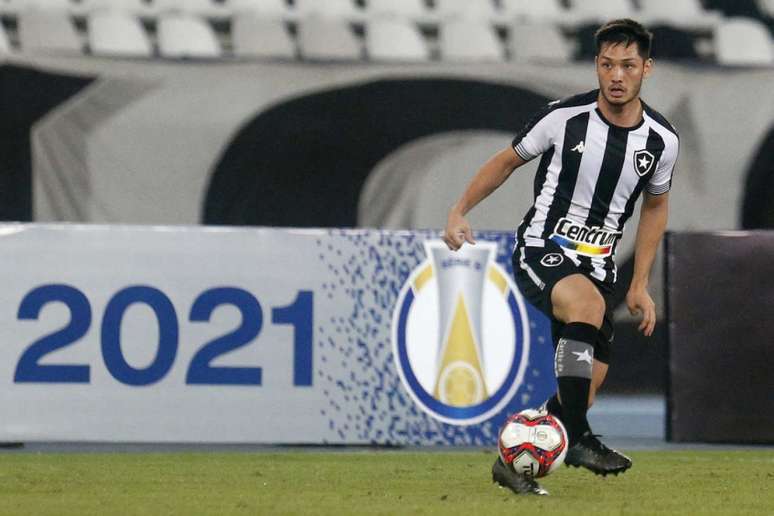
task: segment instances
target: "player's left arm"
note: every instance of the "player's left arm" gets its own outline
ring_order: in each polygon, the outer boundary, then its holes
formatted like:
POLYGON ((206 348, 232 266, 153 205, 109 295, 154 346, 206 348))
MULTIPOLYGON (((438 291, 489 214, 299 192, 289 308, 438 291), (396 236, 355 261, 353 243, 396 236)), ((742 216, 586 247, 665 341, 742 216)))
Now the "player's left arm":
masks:
POLYGON ((632 315, 642 314, 642 320, 638 328, 647 336, 651 336, 655 328, 656 318, 655 305, 648 291, 649 276, 657 250, 663 236, 666 227, 668 215, 668 192, 656 195, 645 192, 643 196, 643 200, 635 245, 635 260, 633 278, 626 299, 627 305, 632 315))

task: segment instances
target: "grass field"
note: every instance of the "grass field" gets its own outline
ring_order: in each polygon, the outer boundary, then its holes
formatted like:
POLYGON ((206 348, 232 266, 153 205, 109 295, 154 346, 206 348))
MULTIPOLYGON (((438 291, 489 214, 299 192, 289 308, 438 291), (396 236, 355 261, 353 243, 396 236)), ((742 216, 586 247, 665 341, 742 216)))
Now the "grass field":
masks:
POLYGON ((774 515, 774 450, 765 448, 755 451, 672 451, 631 453, 635 467, 620 477, 600 478, 585 471, 563 468, 543 482, 551 497, 516 496, 490 483, 491 452, 343 452, 132 454, 0 454, 0 515, 28 515, 215 514, 219 515, 292 514, 533 514, 542 516, 556 514, 681 514, 774 515))

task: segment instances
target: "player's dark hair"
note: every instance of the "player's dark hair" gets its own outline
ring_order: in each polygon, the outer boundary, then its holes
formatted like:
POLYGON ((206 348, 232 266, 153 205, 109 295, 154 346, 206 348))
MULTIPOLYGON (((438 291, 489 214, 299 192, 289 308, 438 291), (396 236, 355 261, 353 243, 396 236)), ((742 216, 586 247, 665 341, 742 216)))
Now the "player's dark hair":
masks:
POLYGON ((601 50, 602 45, 606 43, 615 44, 623 44, 626 48, 633 43, 637 43, 638 53, 643 59, 649 59, 651 52, 653 34, 642 25, 631 19, 626 18, 608 21, 595 32, 595 40, 598 55, 601 50))

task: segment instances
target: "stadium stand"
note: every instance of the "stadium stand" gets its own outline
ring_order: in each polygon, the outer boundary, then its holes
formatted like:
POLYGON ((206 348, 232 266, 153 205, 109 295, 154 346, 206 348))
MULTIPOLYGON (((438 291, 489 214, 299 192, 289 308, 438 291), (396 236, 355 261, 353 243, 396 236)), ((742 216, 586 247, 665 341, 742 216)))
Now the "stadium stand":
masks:
POLYGON ((222 50, 211 27, 200 18, 190 15, 173 13, 160 16, 158 23, 158 40, 159 52, 163 57, 178 58, 215 58, 222 57, 222 50))
POLYGON ((504 49, 493 27, 489 24, 480 20, 465 20, 457 19, 448 21, 441 26, 439 37, 439 48, 442 59, 453 61, 460 60, 468 60, 501 61, 505 59, 504 49))
POLYGON ((83 43, 67 11, 59 8, 44 9, 36 7, 26 8, 18 14, 18 35, 21 49, 25 52, 42 53, 83 53, 83 43))
POLYGON ((233 51, 235 56, 240 57, 275 58, 293 59, 296 55, 295 45, 282 20, 267 18, 260 16, 253 12, 248 12, 235 17, 233 21, 232 34, 233 51))
POLYGON ((430 51, 419 30, 412 23, 395 19, 377 19, 368 24, 366 35, 366 48, 368 56, 373 60, 392 61, 426 61, 430 59, 430 51))
POLYGON ((561 32, 556 26, 548 24, 526 24, 518 23, 511 26, 510 49, 511 59, 518 61, 565 62, 571 60, 573 53, 570 43, 565 39, 561 32))
POLYGON ((715 28, 715 38, 716 56, 719 63, 727 65, 774 65, 774 49, 768 29, 759 21, 747 18, 733 18, 724 21, 715 28))
POLYGON ((107 56, 134 57, 151 57, 153 53, 153 48, 138 18, 127 12, 108 10, 97 10, 88 15, 88 43, 92 54, 107 56))
POLYGON ((338 19, 316 16, 309 16, 300 22, 298 28, 298 44, 300 56, 305 59, 314 60, 354 60, 362 58, 362 46, 346 21, 338 19))
POLYGON ((774 0, 599 0, 591 3, 578 0, 472 0, 243 0, 0 0, 0 6, 10 51, 82 53, 85 41, 94 54, 120 57, 146 56, 150 44, 150 56, 172 59, 179 54, 162 51, 156 43, 159 19, 171 13, 183 14, 199 26, 198 32, 212 32, 218 47, 210 45, 204 55, 219 58, 357 60, 366 58, 409 61, 477 59, 498 60, 511 56, 516 60, 547 60, 563 62, 569 59, 592 59, 596 52, 593 35, 603 17, 631 16, 644 21, 657 36, 654 58, 704 63, 770 66, 764 37, 757 24, 751 36, 738 36, 757 41, 752 47, 729 52, 715 37, 729 29, 715 30, 721 22, 740 17, 756 20, 769 28, 769 47, 774 33, 774 0), (114 11, 140 19, 135 23, 124 17, 121 23, 132 36, 104 32, 92 35, 89 30, 99 30, 109 17, 92 24, 90 16, 97 11, 114 11), (368 26, 387 18, 402 29, 377 29, 399 31, 398 39, 379 42, 368 36, 368 26), (130 45, 117 41, 123 36, 135 40, 134 46, 111 49, 103 44, 130 45), (450 21, 473 21, 466 33, 458 26, 447 26, 450 21), (323 26, 313 18, 346 22, 346 27, 336 23, 323 26), (24 15, 29 10, 42 11, 42 15, 24 15), (530 27, 538 26, 547 34, 535 33, 530 27), (34 35, 41 22, 45 34, 34 35), (523 33, 538 35, 531 42, 523 33), (755 57, 734 54, 754 52, 755 57))

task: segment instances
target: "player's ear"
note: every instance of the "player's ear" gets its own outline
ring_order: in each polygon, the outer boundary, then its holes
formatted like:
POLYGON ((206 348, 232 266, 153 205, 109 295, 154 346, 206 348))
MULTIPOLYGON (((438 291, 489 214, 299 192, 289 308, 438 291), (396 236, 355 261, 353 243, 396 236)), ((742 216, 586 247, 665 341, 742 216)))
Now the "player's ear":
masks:
POLYGON ((655 63, 654 59, 649 57, 649 58, 645 59, 644 62, 644 68, 643 66, 644 73, 644 77, 649 77, 652 72, 655 63))

